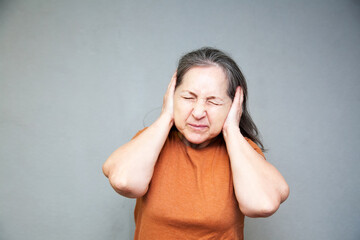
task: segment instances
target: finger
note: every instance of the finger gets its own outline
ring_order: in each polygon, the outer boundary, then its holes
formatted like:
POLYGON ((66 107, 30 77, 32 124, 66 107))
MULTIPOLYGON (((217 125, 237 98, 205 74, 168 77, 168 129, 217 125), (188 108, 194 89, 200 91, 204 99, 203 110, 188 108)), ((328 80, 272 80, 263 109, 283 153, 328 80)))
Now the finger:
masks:
POLYGON ((177 74, 177 70, 176 70, 173 75, 172 78, 176 78, 177 74))
POLYGON ((237 105, 240 103, 241 99, 241 88, 239 85, 236 89, 235 95, 234 98, 234 104, 238 104, 237 105))
POLYGON ((175 95, 174 94, 176 82, 176 72, 171 80, 170 85, 169 83, 168 94, 171 96, 175 95))
POLYGON ((175 71, 174 75, 172 77, 171 83, 171 87, 175 87, 177 78, 177 71, 175 71))
POLYGON ((233 103, 235 112, 241 115, 242 113, 242 99, 243 95, 242 93, 242 89, 239 85, 236 90, 235 97, 234 96, 234 101, 233 103))
POLYGON ((239 107, 239 111, 240 119, 243 113, 243 105, 244 97, 244 93, 243 89, 239 87, 240 89, 240 94, 239 107))
POLYGON ((168 86, 168 90, 169 89, 173 87, 173 84, 174 86, 176 82, 177 70, 176 70, 172 77, 170 82, 168 86))
POLYGON ((240 88, 240 94, 239 92, 240 98, 240 105, 242 106, 244 98, 244 94, 243 90, 240 86, 237 88, 240 88))

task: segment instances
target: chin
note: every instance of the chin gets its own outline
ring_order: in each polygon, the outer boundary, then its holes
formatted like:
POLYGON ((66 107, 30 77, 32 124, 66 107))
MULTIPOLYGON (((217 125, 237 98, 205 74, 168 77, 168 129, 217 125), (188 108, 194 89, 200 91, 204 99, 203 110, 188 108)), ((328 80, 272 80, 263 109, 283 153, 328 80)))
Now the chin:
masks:
POLYGON ((183 134, 187 141, 193 144, 201 144, 211 139, 209 138, 207 137, 209 136, 205 136, 203 135, 202 137, 202 134, 197 134, 191 133, 189 134, 185 133, 183 134))
POLYGON ((203 143, 207 141, 206 140, 198 139, 196 139, 186 138, 187 141, 193 144, 197 144, 198 145, 203 143))

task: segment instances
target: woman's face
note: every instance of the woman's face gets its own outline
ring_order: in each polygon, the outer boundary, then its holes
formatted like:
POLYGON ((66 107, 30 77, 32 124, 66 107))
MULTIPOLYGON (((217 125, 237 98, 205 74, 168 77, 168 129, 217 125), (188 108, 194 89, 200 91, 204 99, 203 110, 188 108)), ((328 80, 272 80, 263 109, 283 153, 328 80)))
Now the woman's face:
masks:
POLYGON ((217 66, 202 66, 200 67, 194 67, 187 71, 183 78, 182 83, 176 88, 174 96, 174 121, 175 125, 179 131, 185 138, 189 142, 193 144, 200 144, 201 146, 205 146, 222 131, 222 128, 232 103, 231 99, 227 94, 228 83, 225 74, 221 68, 217 66))

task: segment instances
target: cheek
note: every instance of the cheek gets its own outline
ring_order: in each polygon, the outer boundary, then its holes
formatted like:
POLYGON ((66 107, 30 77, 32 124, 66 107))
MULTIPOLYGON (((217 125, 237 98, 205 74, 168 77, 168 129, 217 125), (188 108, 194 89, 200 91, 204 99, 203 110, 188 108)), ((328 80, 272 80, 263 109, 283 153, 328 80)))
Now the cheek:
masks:
POLYGON ((191 107, 190 105, 180 101, 176 101, 175 103, 174 101, 174 118, 175 124, 182 124, 188 117, 191 112, 191 107))
POLYGON ((223 107, 225 108, 217 109, 213 109, 209 112, 209 120, 210 120, 212 124, 217 125, 223 125, 227 117, 229 110, 227 107, 223 107))

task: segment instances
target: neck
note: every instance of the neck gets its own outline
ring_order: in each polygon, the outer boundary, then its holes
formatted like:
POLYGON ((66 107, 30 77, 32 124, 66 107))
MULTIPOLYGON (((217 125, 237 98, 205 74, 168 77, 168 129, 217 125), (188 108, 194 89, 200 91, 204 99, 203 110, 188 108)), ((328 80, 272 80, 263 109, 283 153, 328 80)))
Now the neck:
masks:
POLYGON ((182 142, 186 145, 194 149, 201 149, 206 147, 216 139, 217 137, 214 138, 206 141, 199 144, 192 143, 187 140, 178 130, 177 133, 182 142))

